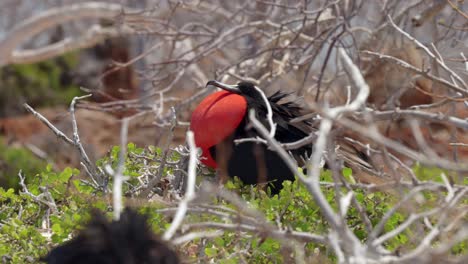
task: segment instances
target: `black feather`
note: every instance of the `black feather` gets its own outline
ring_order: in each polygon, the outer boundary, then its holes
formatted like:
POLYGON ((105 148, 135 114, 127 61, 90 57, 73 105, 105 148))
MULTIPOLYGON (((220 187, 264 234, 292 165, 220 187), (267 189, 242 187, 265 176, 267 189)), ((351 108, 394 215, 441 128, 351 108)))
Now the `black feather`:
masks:
POLYGON ((165 264, 178 264, 179 260, 175 252, 164 242, 155 236, 146 223, 146 218, 131 210, 128 209, 123 212, 119 221, 109 222, 100 212, 94 212, 91 220, 84 229, 74 238, 55 248, 42 260, 49 264, 76 264, 80 263, 95 264, 165 264))
MULTIPOLYGON (((257 131, 249 126, 249 120, 247 114, 232 135, 216 146, 211 148, 210 152, 213 158, 218 161, 218 166, 223 160, 227 160, 227 172, 229 176, 238 176, 245 184, 252 184, 261 183, 266 181, 272 184, 272 193, 278 193, 282 186, 282 182, 286 180, 294 180, 294 175, 280 156, 275 152, 269 149, 266 145, 253 142, 247 142, 235 145, 234 140, 239 139, 259 136, 257 131), (261 177, 262 171, 266 173, 265 177, 261 177)), ((273 120, 276 124, 276 130, 275 139, 282 143, 290 143, 301 139, 307 136, 313 130, 309 121, 304 121, 292 124, 291 120, 302 115, 302 108, 294 102, 286 99, 290 94, 284 93, 279 91, 268 97, 268 100, 273 112, 273 120)), ((265 127, 270 128, 266 118, 267 114, 267 108, 262 96, 257 90, 252 83, 246 82, 242 82, 237 85, 242 95, 247 99, 248 111, 254 109, 258 119, 265 127)), ((297 157, 306 155, 311 152, 311 144, 291 151, 293 155, 297 157)))
MULTIPOLYGON (((222 174, 226 173, 230 176, 238 176, 244 183, 253 184, 267 182, 271 183, 273 193, 277 193, 281 190, 283 180, 294 180, 294 174, 279 155, 264 144, 259 144, 255 142, 247 142, 239 144, 234 143, 235 139, 240 139, 259 136, 256 130, 249 125, 248 113, 246 114, 234 133, 215 146, 210 149, 211 156, 217 161, 218 167, 222 174)), ((299 122, 290 122, 294 119, 303 115, 303 110, 296 102, 286 99, 290 95, 279 91, 268 97, 273 114, 273 121, 277 124, 275 138, 279 143, 290 143, 300 140, 314 132, 315 129, 310 121, 306 120, 299 122)), ((342 160, 344 165, 369 174, 378 175, 369 161, 369 157, 355 146, 338 137, 337 142, 339 146, 336 153, 339 160, 342 160)), ((240 82, 237 86, 228 89, 243 96, 247 102, 248 111, 254 109, 258 120, 268 129, 269 127, 267 120, 267 108, 263 98, 257 87, 249 82, 240 82)), ((302 147, 290 151, 298 161, 312 153, 312 145, 308 144, 302 147)), ((217 83, 218 87, 224 89, 225 85, 217 83)), ((209 83, 217 84, 214 80, 209 83)))

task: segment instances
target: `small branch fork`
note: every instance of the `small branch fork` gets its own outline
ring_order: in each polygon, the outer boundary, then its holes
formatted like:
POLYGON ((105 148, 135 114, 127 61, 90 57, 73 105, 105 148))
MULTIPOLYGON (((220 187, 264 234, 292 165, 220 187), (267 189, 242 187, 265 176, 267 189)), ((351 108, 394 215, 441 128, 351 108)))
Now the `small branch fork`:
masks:
POLYGON ((129 118, 123 118, 122 120, 120 136, 120 148, 117 168, 115 172, 109 164, 105 166, 106 171, 108 174, 113 176, 113 189, 112 193, 113 199, 113 214, 114 220, 118 221, 122 212, 124 207, 122 199, 123 193, 123 185, 124 181, 128 178, 123 175, 125 169, 125 165, 127 154, 128 132, 129 118))
POLYGON ((25 182, 25 176, 21 173, 23 172, 19 171, 18 176, 20 180, 20 182, 19 183, 22 189, 23 193, 30 197, 37 203, 42 204, 46 206, 50 209, 52 213, 58 213, 57 206, 54 199, 48 189, 44 187, 40 187, 40 189, 42 193, 38 195, 35 195, 30 192, 25 182))
POLYGON ((84 95, 86 96, 76 97, 71 101, 70 108, 72 122, 73 134, 73 139, 71 139, 57 128, 49 121, 43 116, 27 104, 24 104, 25 109, 32 114, 46 125, 57 137, 61 139, 66 143, 76 148, 80 156, 81 160, 81 164, 85 169, 88 174, 91 178, 93 182, 95 187, 99 188, 105 191, 107 188, 107 181, 105 177, 103 172, 90 160, 82 144, 80 138, 78 131, 78 127, 75 114, 75 105, 78 100, 84 99, 89 97, 92 95, 84 95))
POLYGON ((188 174, 187 187, 186 191, 185 196, 179 204, 178 209, 170 226, 163 235, 163 239, 168 240, 172 238, 184 219, 187 212, 188 206, 191 201, 195 198, 196 171, 197 162, 198 158, 198 151, 194 139, 194 135, 192 131, 187 131, 187 141, 189 148, 190 152, 190 156, 188 170, 188 174))

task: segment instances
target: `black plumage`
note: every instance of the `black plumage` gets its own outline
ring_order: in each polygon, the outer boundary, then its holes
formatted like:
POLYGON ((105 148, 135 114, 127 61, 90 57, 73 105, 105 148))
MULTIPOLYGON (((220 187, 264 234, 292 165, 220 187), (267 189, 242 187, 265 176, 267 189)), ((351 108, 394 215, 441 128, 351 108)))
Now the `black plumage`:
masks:
MULTIPOLYGON (((244 142, 236 145, 235 139, 255 138, 260 135, 254 128, 250 126, 248 114, 251 109, 255 110, 257 119, 269 130, 269 125, 267 118, 267 107, 261 93, 253 83, 247 82, 241 82, 236 85, 227 85, 212 80, 206 85, 213 85, 229 92, 243 96, 247 103, 247 110, 241 122, 230 136, 208 149, 211 155, 218 165, 218 172, 224 175, 239 177, 245 184, 269 183, 272 188, 272 193, 276 194, 280 191, 285 180, 293 181, 296 177, 280 156, 266 145, 255 142, 244 142)), ((278 91, 267 98, 273 112, 273 120, 276 125, 275 139, 281 143, 291 143, 302 139, 308 136, 316 130, 310 121, 306 120, 295 122, 291 121, 303 115, 303 110, 296 102, 287 100, 288 94, 278 91)), ((337 158, 343 161, 342 164, 366 175, 376 174, 368 156, 348 141, 338 138, 337 142, 339 146, 336 151, 337 158)), ((312 152, 312 144, 307 144, 299 148, 290 150, 291 154, 299 161, 306 159, 312 152)))
POLYGON ((119 221, 109 222, 101 213, 95 212, 91 220, 84 229, 74 238, 55 248, 42 260, 49 264, 113 264, 176 264, 180 263, 177 255, 168 245, 153 234, 146 222, 146 217, 140 215, 134 211, 128 209, 123 212, 119 221))
MULTIPOLYGON (((239 139, 257 137, 258 133, 255 129, 249 126, 248 110, 254 109, 258 119, 265 127, 269 129, 269 125, 267 121, 267 109, 264 99, 253 83, 247 82, 241 82, 236 86, 238 94, 243 96, 247 102, 247 112, 240 124, 232 135, 219 144, 210 148, 210 152, 212 156, 218 163, 220 170, 226 170, 229 176, 238 176, 245 184, 254 184, 267 182, 271 184, 272 189, 272 193, 278 193, 282 186, 283 181, 288 180, 294 181, 294 174, 279 155, 275 151, 271 150, 264 144, 253 142, 246 142, 237 144, 233 141, 239 139), (223 160, 226 162, 223 169, 223 160)), ((273 112, 273 120, 276 125, 275 139, 282 143, 290 143, 301 139, 309 135, 313 130, 309 121, 303 121, 292 124, 291 120, 302 115, 302 108, 294 102, 285 99, 290 95, 279 91, 268 97, 268 100, 273 112)), ((296 157, 304 157, 310 154, 312 150, 311 143, 290 152, 296 157)), ((212 84, 222 88, 217 83, 212 84)))

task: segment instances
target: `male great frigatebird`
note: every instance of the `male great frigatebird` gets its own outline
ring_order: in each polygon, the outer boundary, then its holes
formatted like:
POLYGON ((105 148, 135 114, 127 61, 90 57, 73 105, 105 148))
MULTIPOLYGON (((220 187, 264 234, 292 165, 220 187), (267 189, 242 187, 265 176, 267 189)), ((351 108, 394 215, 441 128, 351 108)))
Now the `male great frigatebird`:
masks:
MULTIPOLYGON (((253 184, 271 182, 272 186, 272 193, 277 193, 282 187, 282 182, 286 180, 294 181, 294 174, 279 155, 274 151, 269 149, 265 144, 249 141, 237 144, 233 141, 239 139, 257 137, 258 133, 255 129, 249 126, 248 114, 250 109, 254 109, 258 119, 268 128, 266 103, 257 87, 252 82, 240 82, 236 85, 229 85, 214 81, 208 81, 207 86, 212 85, 223 90, 208 95, 193 111, 191 119, 191 129, 194 133, 196 145, 202 149, 202 162, 209 167, 217 169, 219 174, 239 177, 244 184, 253 184)), ((279 91, 268 97, 273 114, 273 121, 277 124, 275 138, 279 143, 290 143, 302 139, 314 131, 310 121, 304 121, 292 123, 291 120, 302 115, 302 108, 294 102, 283 100, 289 95, 279 91)), ((343 148, 347 156, 353 155, 357 157, 344 157, 344 160, 359 160, 358 163, 367 163, 362 160, 362 153, 348 146, 343 148)), ((300 148, 291 151, 296 158, 311 155, 313 145, 309 144, 300 148)))

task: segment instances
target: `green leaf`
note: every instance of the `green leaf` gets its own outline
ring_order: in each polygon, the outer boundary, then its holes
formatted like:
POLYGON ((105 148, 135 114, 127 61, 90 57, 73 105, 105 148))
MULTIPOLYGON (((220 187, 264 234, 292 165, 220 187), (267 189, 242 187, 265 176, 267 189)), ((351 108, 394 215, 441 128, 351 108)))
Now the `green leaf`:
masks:
POLYGON ((60 173, 58 178, 60 181, 60 182, 64 183, 68 182, 68 181, 73 175, 74 170, 68 167, 67 167, 60 173))
POLYGON ((216 248, 205 248, 205 251, 204 249, 205 254, 209 257, 215 257, 217 255, 218 251, 216 248))
POLYGON ((352 170, 353 169, 349 168, 346 167, 342 169, 342 173, 344 177, 348 177, 352 175, 352 170))

